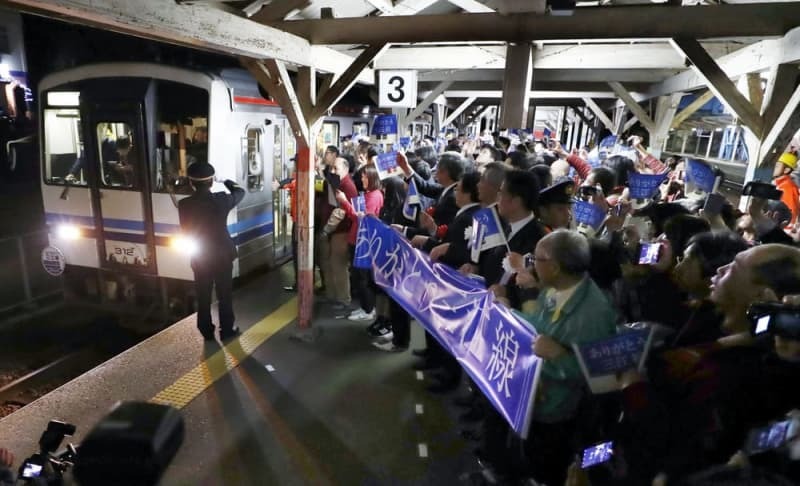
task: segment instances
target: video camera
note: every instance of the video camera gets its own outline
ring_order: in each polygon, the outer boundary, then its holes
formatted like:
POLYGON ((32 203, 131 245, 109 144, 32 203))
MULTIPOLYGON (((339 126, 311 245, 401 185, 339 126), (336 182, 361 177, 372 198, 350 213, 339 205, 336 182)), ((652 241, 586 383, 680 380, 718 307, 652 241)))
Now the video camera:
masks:
POLYGON ((66 436, 72 436, 77 429, 74 425, 52 419, 48 424, 39 441, 40 451, 23 461, 19 469, 18 478, 28 484, 38 484, 57 485, 62 483, 64 473, 73 466, 77 455, 77 450, 72 444, 68 445, 66 450, 58 454, 54 454, 66 436))
POLYGON ((748 310, 747 315, 752 324, 751 333, 756 336, 768 333, 795 340, 800 340, 800 307, 792 306, 775 302, 753 303, 748 310))
POLYGON ((183 442, 184 428, 183 420, 177 409, 167 406, 141 402, 123 402, 118 405, 92 429, 79 447, 69 444, 64 452, 56 453, 65 437, 75 434, 76 426, 58 421, 50 421, 39 442, 40 451, 26 459, 19 468, 18 480, 24 484, 55 486, 71 484, 69 471, 74 468, 74 478, 81 486, 109 485, 155 485, 183 442))

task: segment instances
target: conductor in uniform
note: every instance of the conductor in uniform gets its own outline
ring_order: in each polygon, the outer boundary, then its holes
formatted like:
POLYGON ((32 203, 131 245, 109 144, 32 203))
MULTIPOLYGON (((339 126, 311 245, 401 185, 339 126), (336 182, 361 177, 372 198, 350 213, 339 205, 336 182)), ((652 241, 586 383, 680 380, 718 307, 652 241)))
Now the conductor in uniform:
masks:
POLYGON ((192 195, 179 201, 178 207, 181 231, 196 242, 196 251, 191 257, 191 266, 194 273, 197 299, 197 326, 205 340, 214 340, 214 327, 210 311, 212 287, 216 286, 219 314, 219 332, 221 341, 239 335, 239 329, 234 326, 234 315, 232 303, 232 268, 236 253, 235 245, 227 229, 227 214, 245 197, 245 190, 231 180, 226 180, 224 184, 229 192, 211 192, 215 171, 211 164, 201 161, 197 161, 188 167, 187 174, 194 191, 192 195))

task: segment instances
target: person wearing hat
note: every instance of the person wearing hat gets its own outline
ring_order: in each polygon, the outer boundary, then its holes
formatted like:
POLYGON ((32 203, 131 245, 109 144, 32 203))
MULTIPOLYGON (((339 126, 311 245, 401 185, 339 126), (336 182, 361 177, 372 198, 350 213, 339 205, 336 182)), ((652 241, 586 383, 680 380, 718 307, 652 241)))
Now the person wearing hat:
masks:
POLYGON ((234 324, 234 317, 232 302, 232 265, 236 255, 236 248, 227 228, 227 217, 230 210, 240 203, 245 195, 245 190, 231 180, 225 180, 224 184, 229 192, 211 192, 215 171, 212 165, 198 160, 188 167, 187 174, 194 191, 192 195, 179 201, 178 208, 181 231, 193 240, 195 251, 191 256, 191 266, 194 273, 197 299, 197 327, 206 340, 214 340, 214 327, 210 311, 212 287, 216 286, 216 291, 219 302, 219 329, 220 339, 224 340, 237 335, 239 330, 234 324))
POLYGON ((800 190, 792 175, 797 167, 798 159, 794 153, 788 152, 784 152, 779 158, 775 165, 773 173, 773 182, 777 189, 784 191, 781 200, 790 209, 792 216, 789 226, 796 223, 800 212, 800 190))
POLYGON ((541 223, 545 226, 548 232, 561 228, 569 228, 570 223, 572 216, 572 204, 574 200, 575 190, 575 183, 571 180, 564 180, 548 187, 542 190, 539 195, 537 214, 541 223))

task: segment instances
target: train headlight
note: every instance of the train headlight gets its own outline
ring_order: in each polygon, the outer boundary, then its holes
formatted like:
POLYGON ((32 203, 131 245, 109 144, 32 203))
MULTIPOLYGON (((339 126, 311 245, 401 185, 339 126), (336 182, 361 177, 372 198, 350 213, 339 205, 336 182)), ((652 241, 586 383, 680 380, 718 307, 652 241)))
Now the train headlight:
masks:
POLYGON ((81 231, 79 227, 71 224, 61 224, 56 229, 56 234, 60 239, 69 240, 75 240, 81 237, 81 231))
POLYGON ((173 249, 186 254, 190 256, 194 256, 198 254, 200 249, 199 244, 197 240, 191 237, 183 235, 179 235, 171 238, 170 245, 173 249))

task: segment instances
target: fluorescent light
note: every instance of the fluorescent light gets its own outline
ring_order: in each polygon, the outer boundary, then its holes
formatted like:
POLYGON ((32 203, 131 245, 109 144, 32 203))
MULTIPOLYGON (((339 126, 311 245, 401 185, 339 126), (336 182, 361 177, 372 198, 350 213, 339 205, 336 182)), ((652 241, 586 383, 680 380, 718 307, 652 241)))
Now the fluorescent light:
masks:
POLYGON ((47 104, 51 106, 66 106, 75 107, 79 106, 79 102, 80 92, 47 92, 47 104))

